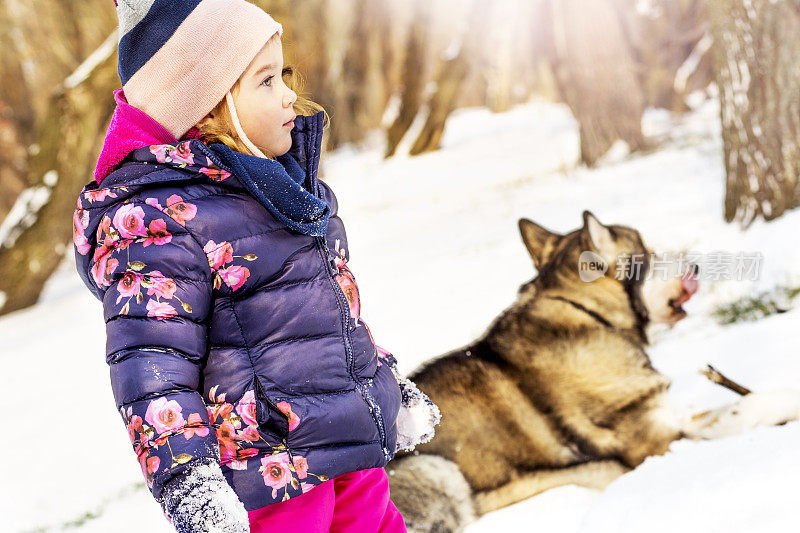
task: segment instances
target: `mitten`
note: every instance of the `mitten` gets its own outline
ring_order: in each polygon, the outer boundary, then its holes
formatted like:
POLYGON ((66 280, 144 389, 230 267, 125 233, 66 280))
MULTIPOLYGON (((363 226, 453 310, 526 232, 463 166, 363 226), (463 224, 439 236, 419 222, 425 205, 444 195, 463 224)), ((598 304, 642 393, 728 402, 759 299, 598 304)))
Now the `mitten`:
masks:
POLYGON ((168 482, 162 491, 161 500, 163 509, 178 533, 250 533, 249 521, 247 512, 235 493, 224 477, 218 462, 198 460, 195 464, 168 482))
POLYGON ((437 406, 409 379, 401 375, 397 367, 396 359, 390 354, 385 354, 385 360, 389 365, 400 388, 402 400, 396 423, 397 438, 396 451, 410 451, 417 445, 430 441, 435 434, 435 426, 440 422, 441 414, 437 406))

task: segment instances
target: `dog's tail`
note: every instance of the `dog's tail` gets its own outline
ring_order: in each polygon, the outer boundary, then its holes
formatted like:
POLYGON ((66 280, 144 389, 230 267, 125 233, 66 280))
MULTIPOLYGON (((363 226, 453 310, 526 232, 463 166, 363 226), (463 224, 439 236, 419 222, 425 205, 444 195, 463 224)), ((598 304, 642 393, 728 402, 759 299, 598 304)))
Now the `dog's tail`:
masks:
POLYGON ((386 468, 389 478, 391 498, 403 516, 409 533, 459 533, 470 523, 477 519, 472 498, 471 488, 455 463, 442 457, 428 454, 405 456, 394 460, 386 468))

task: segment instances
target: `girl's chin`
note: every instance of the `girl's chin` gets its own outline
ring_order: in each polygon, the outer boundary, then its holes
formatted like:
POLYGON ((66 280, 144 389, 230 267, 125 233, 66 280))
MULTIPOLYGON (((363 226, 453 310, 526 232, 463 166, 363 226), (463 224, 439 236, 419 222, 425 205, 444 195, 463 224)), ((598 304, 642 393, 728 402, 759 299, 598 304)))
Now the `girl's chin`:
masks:
POLYGON ((276 157, 282 155, 286 153, 291 149, 292 145, 292 139, 289 134, 290 130, 286 129, 287 133, 286 137, 280 143, 276 143, 272 146, 256 143, 256 145, 260 150, 266 154, 272 154, 272 157, 276 157))
POLYGON ((283 144, 282 148, 278 151, 278 155, 282 155, 286 153, 290 150, 292 146, 291 129, 287 129, 288 133, 286 141, 283 144))
POLYGON ((278 149, 273 152, 275 155, 277 157, 285 154, 291 149, 292 145, 291 138, 288 142, 283 144, 280 149, 278 149))

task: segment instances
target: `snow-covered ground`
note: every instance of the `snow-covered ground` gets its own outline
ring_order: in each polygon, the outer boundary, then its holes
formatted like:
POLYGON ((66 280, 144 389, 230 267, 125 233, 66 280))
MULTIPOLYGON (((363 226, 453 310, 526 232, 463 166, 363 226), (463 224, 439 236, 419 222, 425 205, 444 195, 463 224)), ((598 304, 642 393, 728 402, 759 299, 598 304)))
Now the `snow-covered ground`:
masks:
MULTIPOLYGON (((715 305, 782 285, 800 286, 800 211, 792 212, 769 224, 758 222, 745 231, 722 222, 724 183, 717 107, 710 101, 680 120, 660 111, 649 112, 644 124, 648 133, 662 140, 658 150, 645 155, 612 155, 598 170, 579 167, 577 126, 564 106, 533 102, 496 116, 483 109, 461 110, 449 120, 442 151, 418 157, 381 160, 381 146, 339 150, 324 157, 324 175, 337 193, 353 253, 350 263, 359 280, 364 316, 380 344, 394 353, 405 372, 432 357, 473 340, 514 297, 519 285, 536 274, 517 233, 517 220, 524 216, 558 232, 579 227, 583 209, 592 210, 602 222, 630 225, 640 230, 649 245, 659 250, 764 254, 757 281, 715 281, 701 278, 701 291, 685 306, 690 316, 671 330, 659 332, 650 351, 656 367, 672 378, 671 399, 680 413, 696 412, 736 400, 735 395, 708 382, 696 372, 710 362, 728 376, 757 391, 796 387, 800 378, 800 309, 748 323, 720 326, 709 315, 715 305)), ((0 360, 6 420, 0 445, 0 513, 3 531, 171 532, 145 487, 113 401, 103 358, 104 331, 100 308, 68 263, 53 277, 41 302, 33 308, 0 319, 0 360)), ((571 486, 562 487, 488 515, 469 528, 469 533, 504 531, 611 532, 646 531, 798 531, 797 501, 800 485, 800 424, 793 422, 780 427, 765 427, 716 441, 675 443, 667 455, 650 459, 600 492, 571 486)))

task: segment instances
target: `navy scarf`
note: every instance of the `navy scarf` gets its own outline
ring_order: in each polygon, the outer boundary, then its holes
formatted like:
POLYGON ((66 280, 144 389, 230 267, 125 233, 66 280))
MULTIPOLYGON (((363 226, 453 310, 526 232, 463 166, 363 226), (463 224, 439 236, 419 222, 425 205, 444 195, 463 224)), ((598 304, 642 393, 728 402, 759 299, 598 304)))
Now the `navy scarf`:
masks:
POLYGON ((262 158, 234 151, 224 144, 214 144, 209 147, 234 174, 250 193, 255 198, 274 216, 292 230, 305 235, 316 236, 324 236, 327 231, 327 226, 330 215, 330 208, 325 202, 308 191, 302 185, 305 180, 305 173, 295 159, 288 153, 278 157, 274 160, 262 158))

